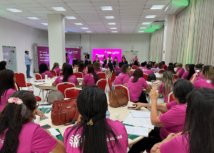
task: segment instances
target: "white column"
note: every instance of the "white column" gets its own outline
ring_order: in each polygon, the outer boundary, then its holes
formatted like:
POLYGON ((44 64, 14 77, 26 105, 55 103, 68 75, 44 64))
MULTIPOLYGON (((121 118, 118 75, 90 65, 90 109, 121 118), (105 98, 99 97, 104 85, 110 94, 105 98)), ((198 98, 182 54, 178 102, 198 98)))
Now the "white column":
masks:
POLYGON ((166 64, 171 63, 169 62, 174 62, 176 61, 171 61, 171 55, 172 47, 173 37, 174 25, 175 19, 175 15, 167 15, 165 20, 166 24, 165 22, 164 37, 163 51, 163 60, 165 60, 166 64))
POLYGON ((50 69, 56 61, 57 62, 58 62, 61 68, 62 65, 65 61, 65 25, 64 16, 60 14, 49 14, 51 15, 47 15, 48 19, 48 37, 49 45, 50 63, 50 69))

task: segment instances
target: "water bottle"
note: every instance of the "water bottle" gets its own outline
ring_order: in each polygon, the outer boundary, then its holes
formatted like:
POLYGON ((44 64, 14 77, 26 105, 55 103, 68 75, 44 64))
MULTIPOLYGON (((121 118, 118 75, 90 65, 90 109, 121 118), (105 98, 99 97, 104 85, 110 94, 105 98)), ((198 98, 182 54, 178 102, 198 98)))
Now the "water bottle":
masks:
POLYGON ((107 108, 106 114, 106 118, 110 119, 110 113, 107 108))
POLYGON ((47 80, 48 78, 48 76, 46 72, 45 75, 45 82, 49 81, 47 80))

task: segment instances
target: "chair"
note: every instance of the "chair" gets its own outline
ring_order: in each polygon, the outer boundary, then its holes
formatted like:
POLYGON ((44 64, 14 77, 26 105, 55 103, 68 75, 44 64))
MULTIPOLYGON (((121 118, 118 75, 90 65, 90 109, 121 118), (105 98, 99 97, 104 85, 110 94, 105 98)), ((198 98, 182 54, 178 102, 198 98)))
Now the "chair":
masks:
POLYGON ((59 90, 64 96, 65 97, 64 93, 67 88, 70 88, 75 87, 75 84, 67 82, 62 82, 64 83, 60 83, 56 86, 57 90, 59 90))
POLYGON ((110 78, 108 78, 108 80, 109 90, 111 90, 112 84, 112 82, 110 78))
POLYGON ((171 92, 170 94, 169 92, 168 99, 168 103, 174 101, 173 92, 171 92))
POLYGON ((105 92, 105 88, 107 83, 106 79, 101 79, 97 81, 96 85, 99 87, 105 92))
POLYGON ((35 74, 36 81, 37 80, 41 80, 42 78, 42 76, 41 75, 37 73, 38 74, 35 74))
POLYGON ((99 77, 99 79, 106 79, 106 74, 103 72, 98 72, 97 74, 99 77))
POLYGON ((57 76, 57 74, 55 70, 51 71, 53 70, 48 71, 52 73, 51 74, 54 76, 57 76))
POLYGON ((81 89, 73 87, 71 88, 67 88, 64 93, 66 99, 67 98, 76 98, 78 96, 79 92, 81 89))
POLYGON ((166 71, 164 69, 160 69, 159 72, 160 74, 166 71))
POLYGON ((29 91, 33 93, 34 91, 33 85, 30 83, 26 83, 25 76, 23 73, 14 73, 16 80, 16 82, 20 88, 24 87, 28 87, 28 91, 30 86, 31 88, 32 86, 33 91, 29 91))
POLYGON ((135 69, 134 70, 138 68, 137 66, 133 65, 131 69, 135 69))
POLYGON ((175 75, 174 73, 174 79, 177 80, 178 76, 179 75, 175 75))
POLYGON ((116 78, 116 72, 115 70, 112 74, 111 78, 111 82, 115 82, 114 81, 116 78))
POLYGON ((148 81, 148 74, 143 74, 143 78, 147 81, 148 81))
POLYGON ((129 90, 126 86, 120 85, 115 85, 115 90, 119 89, 123 89, 124 90, 127 97, 128 101, 130 101, 130 97, 129 90))
POLYGON ((64 75, 63 74, 62 70, 59 75, 60 76, 64 75))
POLYGON ((81 72, 76 72, 72 74, 74 75, 78 78, 83 78, 83 73, 81 72))

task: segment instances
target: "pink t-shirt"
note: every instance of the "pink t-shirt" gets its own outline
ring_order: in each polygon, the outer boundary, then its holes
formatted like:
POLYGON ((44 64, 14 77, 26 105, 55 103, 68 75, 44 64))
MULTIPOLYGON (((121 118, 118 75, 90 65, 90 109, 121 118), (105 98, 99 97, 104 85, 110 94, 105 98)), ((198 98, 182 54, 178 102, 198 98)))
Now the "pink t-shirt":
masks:
POLYGON ((201 80, 199 79, 203 79, 203 74, 202 71, 196 79, 196 81, 201 80))
POLYGON ((182 76, 181 78, 186 79, 188 78, 189 72, 190 71, 185 71, 182 76))
POLYGON ((144 78, 139 78, 137 82, 133 83, 132 80, 133 82, 133 78, 132 76, 129 80, 127 87, 129 89, 130 99, 133 103, 134 102, 138 101, 143 89, 144 87, 144 89, 148 87, 148 85, 145 80, 144 78))
MULTIPOLYGON (((119 145, 113 147, 115 153, 125 153, 127 152, 128 142, 128 136, 126 130, 124 126, 121 122, 117 121, 114 121, 107 119, 106 118, 107 122, 116 135, 117 138, 119 142, 119 145)), ((75 135, 75 129, 69 134, 68 139, 67 141, 66 139, 68 134, 72 127, 68 127, 65 131, 64 136, 63 134, 64 139, 65 149, 67 153, 80 153, 79 147, 79 143, 78 143, 81 137, 81 134, 82 130, 78 130, 75 135)), ((108 138, 107 139, 107 146, 109 149, 109 153, 113 153, 113 151, 109 142, 110 140, 114 146, 114 142, 115 141, 108 138)))
POLYGON ((86 74, 83 80, 83 82, 87 85, 96 85, 95 82, 93 75, 90 73, 88 74, 86 74))
POLYGON ((134 58, 133 61, 133 62, 138 61, 138 58, 134 58))
MULTIPOLYGON (((164 102, 167 103, 168 103, 168 94, 166 92, 164 95, 164 102)), ((162 83, 159 89, 159 92, 162 93, 163 93, 163 89, 164 83, 162 83)), ((168 93, 170 93, 169 91, 168 93)))
POLYGON ((164 114, 160 115, 159 118, 162 123, 164 126, 165 127, 161 127, 160 134, 161 138, 164 139, 171 133, 178 133, 183 131, 185 122, 186 110, 186 105, 184 104, 179 104, 178 106, 176 101, 172 101, 174 102, 167 103, 166 106, 169 110, 164 114))
POLYGON ((130 76, 128 74, 120 73, 116 78, 114 82, 114 85, 122 85, 129 82, 130 76))
POLYGON ((61 71, 61 69, 59 68, 54 68, 55 72, 56 71, 58 77, 61 71))
POLYGON ((66 62, 70 62, 70 58, 68 57, 66 57, 66 62))
MULTIPOLYGON (((40 153, 48 153, 56 146, 58 142, 51 136, 39 125, 32 122, 30 122, 23 125, 21 131, 19 135, 19 145, 17 151, 17 153, 31 153, 35 152, 40 153)), ((4 139, 4 136, 0 138, 0 149, 2 148, 4 139)))
POLYGON ((1 97, 0 108, 0 112, 2 112, 7 103, 8 98, 9 98, 12 93, 16 92, 16 90, 15 90, 11 88, 12 89, 8 89, 6 92, 5 91, 1 97))
POLYGON ((119 72, 122 72, 121 68, 117 66, 116 67, 115 69, 119 72))
POLYGON ((178 72, 179 76, 180 79, 185 71, 184 68, 179 69, 181 70, 176 70, 176 75, 178 72))
POLYGON ((142 69, 143 73, 150 75, 155 73, 150 69, 144 69, 146 68, 142 69))
POLYGON ((43 80, 44 78, 45 80, 45 74, 47 74, 48 78, 53 78, 53 76, 51 72, 47 71, 41 74, 43 80))
POLYGON ((214 85, 213 87, 212 82, 210 79, 201 79, 193 83, 194 87, 197 88, 205 88, 206 87, 207 88, 214 89, 214 85))
POLYGON ((96 72, 94 73, 102 72, 102 69, 98 70, 93 70, 96 72))
MULTIPOLYGON (((73 83, 76 84, 78 83, 78 81, 75 75, 71 75, 71 77, 70 75, 67 82, 73 83)), ((56 84, 62 83, 63 81, 63 77, 65 76, 59 76, 55 81, 56 84)))
POLYGON ((187 139, 188 139, 188 135, 187 138, 183 135, 180 135, 176 137, 168 142, 163 144, 162 146, 161 144, 160 151, 162 153, 189 153, 189 143, 187 139))

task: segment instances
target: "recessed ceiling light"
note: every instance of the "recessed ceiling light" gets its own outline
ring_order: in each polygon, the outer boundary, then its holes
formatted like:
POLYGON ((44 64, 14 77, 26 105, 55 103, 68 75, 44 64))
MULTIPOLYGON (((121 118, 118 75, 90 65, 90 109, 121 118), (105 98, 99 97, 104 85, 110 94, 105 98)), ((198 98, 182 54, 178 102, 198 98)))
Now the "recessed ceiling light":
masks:
POLYGON ((149 9, 163 9, 164 7, 164 5, 154 5, 149 9))
POLYGON ((87 33, 91 33, 91 31, 86 31, 87 33))
POLYGON ((138 31, 139 33, 143 33, 145 31, 138 31))
POLYGON ((86 27, 82 27, 82 29, 89 29, 86 27))
POLYGON ((67 19, 77 19, 73 16, 66 16, 67 19))
POLYGON ((24 12, 20 10, 15 8, 8 8, 6 9, 12 12, 24 12))
POLYGON ((116 23, 108 23, 108 25, 116 25, 116 23))
POLYGON ((140 29, 146 29, 146 27, 140 27, 140 29))
POLYGON ((66 9, 62 7, 51 7, 56 11, 66 11, 66 9))
POLYGON ((114 16, 105 16, 106 19, 114 19, 114 16))
POLYGON ((109 28, 112 29, 118 29, 115 27, 111 27, 113 28, 109 28))
POLYGON ((102 5, 101 10, 105 11, 106 10, 113 10, 112 6, 103 6, 102 5))
POLYGON ((84 25, 81 23, 73 23, 76 25, 84 25))
POLYGON ((112 31, 112 33, 117 33, 119 31, 112 31))
POLYGON ((34 17, 26 17, 29 19, 34 20, 38 20, 40 18, 34 17))
POLYGON ((147 15, 146 18, 155 18, 157 16, 155 15, 147 15))
POLYGON ((40 23, 46 26, 49 24, 47 23, 40 23))
POLYGON ((150 22, 144 22, 141 24, 146 25, 150 24, 150 22))

